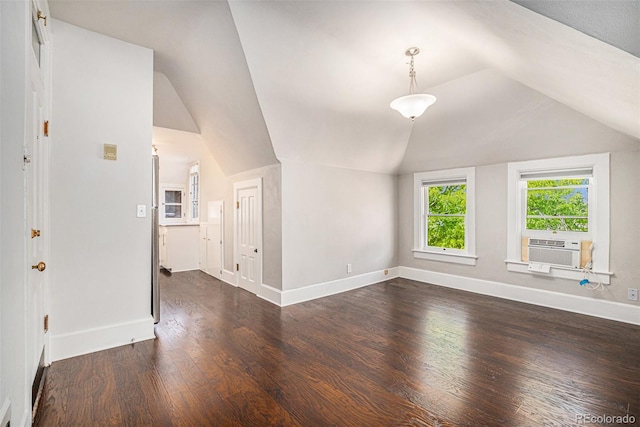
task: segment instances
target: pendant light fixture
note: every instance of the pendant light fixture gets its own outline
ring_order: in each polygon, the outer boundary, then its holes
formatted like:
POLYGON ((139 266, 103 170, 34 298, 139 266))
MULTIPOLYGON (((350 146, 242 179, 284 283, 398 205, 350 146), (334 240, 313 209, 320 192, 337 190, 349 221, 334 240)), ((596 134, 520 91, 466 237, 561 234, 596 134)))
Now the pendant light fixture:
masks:
POLYGON ((409 95, 402 96, 393 100, 390 104, 391 108, 401 113, 404 117, 412 119, 412 122, 417 117, 421 116, 427 108, 433 104, 437 99, 434 95, 414 93, 418 90, 414 67, 414 56, 420 53, 420 49, 416 47, 412 47, 406 50, 405 54, 411 57, 409 74, 410 78, 409 95))

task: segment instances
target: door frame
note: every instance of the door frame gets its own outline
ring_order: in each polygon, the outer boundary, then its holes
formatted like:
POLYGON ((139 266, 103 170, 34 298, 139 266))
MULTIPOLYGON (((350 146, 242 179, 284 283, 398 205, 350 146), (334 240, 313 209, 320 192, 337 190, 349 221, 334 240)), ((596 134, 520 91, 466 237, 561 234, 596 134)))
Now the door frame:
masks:
MULTIPOLYGON (((256 212, 261 226, 260 231, 257 236, 257 246, 259 249, 258 256, 260 260, 260 268, 256 275, 257 288, 255 294, 257 295, 262 282, 264 265, 263 264, 264 259, 263 254, 263 231, 264 223, 263 218, 262 199, 263 195, 262 186, 262 177, 237 182, 233 184, 234 202, 234 213, 233 217, 234 237, 234 264, 239 265, 240 256, 239 249, 240 248, 239 241, 239 199, 238 195, 240 190, 255 188, 257 189, 257 199, 256 212)), ((239 280, 240 276, 234 267, 235 286, 239 288, 239 280)))

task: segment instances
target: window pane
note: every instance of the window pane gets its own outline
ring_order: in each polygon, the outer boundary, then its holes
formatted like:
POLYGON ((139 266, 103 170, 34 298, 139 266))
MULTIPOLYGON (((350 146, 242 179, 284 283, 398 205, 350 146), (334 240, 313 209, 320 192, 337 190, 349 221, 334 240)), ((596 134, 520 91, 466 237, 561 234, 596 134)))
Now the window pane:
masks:
POLYGON ((588 216, 588 188, 568 188, 558 189, 548 188, 546 189, 529 189, 527 192, 527 215, 562 216, 588 216))
POLYGON ((526 223, 526 228, 530 230, 544 230, 565 231, 584 232, 588 232, 588 218, 527 218, 526 223))
POLYGON ((182 211, 181 213, 182 206, 180 205, 165 205, 165 217, 168 218, 181 218, 182 216, 182 211))
POLYGON ((458 185, 434 186, 428 186, 428 205, 430 214, 466 214, 466 184, 460 184, 458 185))
POLYGON ((182 203, 182 192, 179 190, 165 190, 165 203, 182 203))
POLYGON ((456 249, 465 249, 465 217, 453 217, 429 216, 427 219, 427 246, 456 249))
POLYGON ((527 181, 527 188, 536 188, 557 187, 568 186, 589 185, 589 178, 575 178, 573 179, 560 179, 538 180, 533 180, 527 181))
POLYGON ((568 179, 531 180, 527 182, 527 211, 526 228, 530 230, 543 230, 588 232, 588 192, 589 178, 568 179), (532 218, 532 216, 545 216, 558 218, 532 218), (580 218, 566 218, 568 217, 582 217, 580 218))

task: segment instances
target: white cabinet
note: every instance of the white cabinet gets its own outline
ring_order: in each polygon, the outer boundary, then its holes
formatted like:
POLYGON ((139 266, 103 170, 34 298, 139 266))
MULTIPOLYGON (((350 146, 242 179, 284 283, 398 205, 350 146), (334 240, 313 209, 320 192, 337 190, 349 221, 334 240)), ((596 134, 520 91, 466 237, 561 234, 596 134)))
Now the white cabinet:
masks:
POLYGON ((198 258, 199 254, 198 239, 198 225, 180 224, 182 225, 171 225, 159 227, 160 266, 168 270, 174 272, 194 270, 198 270, 198 258))
POLYGON ((199 238, 199 260, 200 270, 220 279, 222 268, 222 247, 221 224, 204 223, 200 225, 199 238))

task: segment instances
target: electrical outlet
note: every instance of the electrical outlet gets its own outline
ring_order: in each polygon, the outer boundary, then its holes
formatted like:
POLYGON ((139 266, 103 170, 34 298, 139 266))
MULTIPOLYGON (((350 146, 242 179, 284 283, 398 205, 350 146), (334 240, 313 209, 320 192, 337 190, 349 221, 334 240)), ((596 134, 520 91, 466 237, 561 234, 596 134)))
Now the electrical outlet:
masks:
POLYGON ((628 288, 628 297, 627 295, 628 300, 637 301, 638 301, 638 289, 632 288, 628 288))

